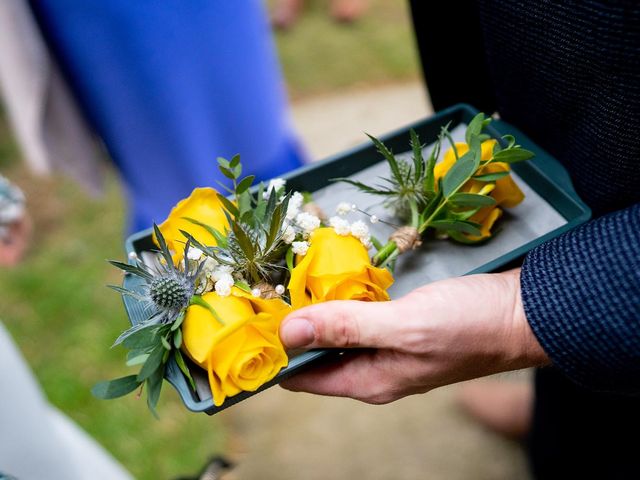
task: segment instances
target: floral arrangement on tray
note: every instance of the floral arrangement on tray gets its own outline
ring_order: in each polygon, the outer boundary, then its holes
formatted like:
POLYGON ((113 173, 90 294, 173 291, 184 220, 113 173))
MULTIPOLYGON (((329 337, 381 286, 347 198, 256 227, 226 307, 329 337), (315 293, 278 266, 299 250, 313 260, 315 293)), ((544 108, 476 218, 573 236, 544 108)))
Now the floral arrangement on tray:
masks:
POLYGON ((307 305, 334 300, 389 301, 387 290, 392 284, 395 258, 431 238, 446 238, 468 245, 490 240, 503 209, 515 206, 525 197, 511 177, 509 163, 530 159, 533 154, 517 145, 513 136, 503 136, 503 147, 482 130, 492 121, 480 113, 467 125, 465 143, 454 143, 446 125, 426 159, 418 135, 411 130, 411 161, 398 158, 377 138, 370 137, 389 165, 390 175, 372 186, 346 178, 338 179, 372 195, 380 196, 401 225, 389 224, 392 232, 385 244, 370 235, 367 222, 383 221, 347 202, 338 202, 335 216, 327 218, 307 193, 287 191, 285 180, 276 179, 254 186, 254 175, 244 176, 239 156, 218 160, 219 169, 232 183, 227 196, 209 187, 195 189, 189 197, 179 202, 164 222, 154 226, 153 239, 158 248, 154 261, 145 263, 134 253, 127 263, 111 261, 114 266, 143 280, 142 288, 131 290, 116 286, 110 287, 141 302, 149 317, 123 332, 114 343, 127 348, 127 366, 141 366, 138 373, 95 385, 93 395, 102 399, 116 398, 146 386, 148 407, 155 413, 168 361, 174 361, 195 390, 190 368, 206 369, 215 406, 243 391, 255 391, 278 374, 288 364, 289 356, 279 339, 278 330, 287 313, 307 305), (436 163, 445 142, 451 144, 440 163, 436 163), (361 217, 351 222, 348 216, 361 217))

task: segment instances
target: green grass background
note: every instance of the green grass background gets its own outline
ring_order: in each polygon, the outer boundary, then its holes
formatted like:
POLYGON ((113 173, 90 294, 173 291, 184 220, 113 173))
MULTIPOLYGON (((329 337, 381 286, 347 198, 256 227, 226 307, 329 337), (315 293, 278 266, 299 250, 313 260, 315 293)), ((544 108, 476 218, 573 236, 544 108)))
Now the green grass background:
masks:
MULTIPOLYGON (((166 384, 159 407, 160 421, 156 421, 147 410, 145 401, 132 395, 116 401, 98 401, 88 391, 97 380, 128 374, 121 349, 108 349, 127 322, 119 296, 103 286, 120 281, 120 273, 106 264, 105 258, 123 258, 125 204, 116 176, 109 171, 106 192, 103 198, 91 198, 72 182, 61 178, 38 178, 28 173, 20 161, 20 154, 0 112, 0 171, 23 188, 28 198, 28 206, 35 225, 32 247, 26 259, 18 268, 0 271, 0 317, 16 340, 52 403, 65 412, 115 455, 136 478, 157 480, 196 472, 211 454, 225 451, 233 434, 216 418, 187 412, 172 388, 166 384)), ((336 25, 328 16, 328 1, 309 2, 305 15, 292 31, 277 34, 276 39, 290 93, 293 98, 413 78, 418 74, 407 8, 403 0, 375 0, 365 18, 353 25, 336 25)))

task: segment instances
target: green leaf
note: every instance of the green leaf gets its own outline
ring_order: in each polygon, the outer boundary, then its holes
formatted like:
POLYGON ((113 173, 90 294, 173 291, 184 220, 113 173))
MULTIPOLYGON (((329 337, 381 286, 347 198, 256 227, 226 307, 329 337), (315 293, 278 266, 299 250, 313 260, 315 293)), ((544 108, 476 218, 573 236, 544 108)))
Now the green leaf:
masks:
POLYGON ((527 160, 534 157, 535 155, 534 153, 528 150, 520 148, 513 148, 509 149, 502 150, 494 155, 492 161, 510 163, 514 163, 527 160))
POLYGON ((468 245, 474 245, 486 242, 491 237, 476 239, 471 239, 463 234, 458 232, 452 231, 448 232, 449 237, 457 242, 468 245))
POLYGON ((161 367, 162 363, 162 358, 164 354, 165 350, 162 345, 157 345, 151 352, 147 360, 142 367, 137 376, 137 380, 140 382, 144 381, 152 375, 161 367))
POLYGON ((430 223, 429 227, 430 226, 438 230, 449 231, 455 231, 472 235, 477 236, 481 235, 481 232, 479 228, 478 229, 479 225, 472 222, 463 221, 438 220, 430 223))
POLYGON ((471 177, 475 180, 477 180, 483 182, 493 182, 499 179, 509 175, 511 173, 508 171, 500 171, 502 172, 497 172, 493 173, 478 175, 471 177))
POLYGON ((266 249, 271 248, 274 244, 280 233, 282 226, 286 213, 291 194, 289 192, 283 199, 281 203, 277 205, 270 220, 269 229, 265 245, 266 249))
POLYGON ((514 136, 512 135, 507 134, 507 135, 502 136, 502 138, 507 144, 507 145, 506 149, 510 149, 514 147, 516 143, 516 140, 514 136))
POLYGON ((216 320, 219 323, 224 326, 225 323, 214 308, 206 301, 202 297, 198 295, 194 295, 190 300, 190 305, 195 305, 200 306, 208 310, 216 320))
POLYGON ((228 167, 233 169, 234 168, 240 163, 240 156, 239 154, 235 154, 232 158, 228 165, 228 167))
POLYGON ((160 336, 161 343, 164 349, 167 350, 171 350, 171 345, 167 339, 163 334, 162 336, 160 336))
POLYGON ((179 329, 183 322, 185 317, 185 311, 183 310, 178 316, 171 326, 170 331, 174 331, 178 329, 179 329))
POLYGON ((231 170, 222 166, 220 166, 219 169, 224 176, 232 180, 234 180, 237 178, 234 172, 231 170))
POLYGON ((228 199, 223 195, 219 194, 217 194, 218 199, 220 200, 223 205, 225 209, 231 216, 235 218, 239 217, 239 211, 237 207, 228 199))
POLYGON ((236 188, 236 194, 239 195, 250 188, 252 184, 255 179, 255 175, 249 175, 241 180, 237 185, 236 188))
POLYGON ((180 348, 182 344, 182 332, 179 328, 174 334, 173 339, 173 344, 176 349, 180 348))
POLYGON ((230 166, 230 165, 229 161, 222 157, 217 157, 217 162, 220 167, 229 168, 230 166))
POLYGON ((449 201, 458 206, 468 206, 481 207, 494 205, 497 201, 495 199, 489 196, 471 193, 464 193, 460 192, 453 195, 449 198, 449 201))
POLYGON ((371 187, 363 183, 346 178, 334 178, 329 181, 336 182, 341 182, 348 183, 355 186, 363 192, 375 195, 396 195, 398 192, 391 190, 387 189, 383 190, 380 188, 371 187))
POLYGON ((156 323, 148 325, 142 323, 134 326, 120 335, 114 344, 114 346, 121 343, 126 348, 130 350, 143 349, 149 349, 157 343, 155 338, 161 326, 156 323))
POLYGON ((195 383, 191 375, 184 359, 182 355, 179 350, 174 350, 174 358, 179 368, 185 376, 189 382, 192 389, 194 392, 196 388, 195 383))
POLYGON ((378 151, 387 161, 391 169, 392 173, 399 183, 403 184, 403 180, 397 161, 391 151, 378 139, 368 134, 365 134, 369 137, 376 147, 378 151))
POLYGON ((418 135, 414 129, 410 129, 410 144, 413 152, 414 176, 414 181, 417 182, 421 179, 423 175, 424 165, 424 161, 422 151, 423 146, 420 141, 418 135))
POLYGON ((465 133, 465 137, 466 143, 470 145, 473 136, 478 136, 481 132, 483 127, 483 123, 485 119, 485 115, 481 112, 476 115, 471 121, 468 125, 465 133))
POLYGON ((133 351, 128 353, 127 358, 126 365, 129 366, 133 366, 143 364, 145 363, 149 356, 149 354, 147 353, 139 353, 139 351, 133 351), (132 353, 136 355, 129 356, 131 355, 128 354, 132 354, 132 353))
POLYGON ((481 209, 478 207, 472 208, 468 210, 460 211, 449 211, 447 214, 447 219, 460 220, 464 221, 467 220, 477 213, 481 209))
POLYGON ((431 152, 426 164, 426 173, 424 181, 424 190, 427 192, 435 192, 435 182, 434 171, 437 159, 440 153, 442 136, 440 136, 436 142, 431 152))
POLYGON ((147 404, 150 410, 155 417, 158 418, 158 415, 156 411, 156 407, 160 396, 164 375, 164 366, 155 371, 152 376, 148 378, 146 382, 147 386, 147 404))
MULTIPOLYGON (((227 240, 225 235, 218 230, 214 228, 195 219, 188 217, 181 217, 184 219, 191 223, 192 223, 203 228, 210 234, 215 238, 217 246, 226 247, 227 240)), ((199 247, 193 242, 193 238, 191 235, 192 242, 198 249, 199 247)))
POLYGON ((442 183, 443 193, 444 197, 448 197, 459 189, 471 177, 478 167, 475 160, 475 153, 472 151, 468 151, 454 163, 445 176, 442 183))
POLYGON ((136 375, 131 375, 108 381, 104 381, 97 384, 91 389, 92 394, 97 398, 106 400, 107 399, 114 399, 126 395, 139 387, 142 382, 138 381, 136 375))
POLYGON ((243 169, 243 167, 241 163, 239 163, 233 168, 233 172, 236 179, 240 177, 242 173, 243 169))
POLYGON ((294 255, 293 250, 292 248, 288 248, 285 256, 287 267, 291 273, 294 268, 294 255))

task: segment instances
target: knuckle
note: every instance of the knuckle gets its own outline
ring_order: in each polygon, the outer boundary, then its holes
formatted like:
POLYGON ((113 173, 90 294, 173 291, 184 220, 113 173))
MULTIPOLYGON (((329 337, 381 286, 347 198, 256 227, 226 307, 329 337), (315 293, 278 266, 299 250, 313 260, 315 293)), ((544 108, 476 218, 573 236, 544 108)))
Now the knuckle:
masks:
POLYGON ((351 347, 358 346, 360 342, 360 332, 358 323, 356 317, 347 309, 341 308, 335 310, 328 322, 324 322, 321 328, 320 336, 333 345, 346 348, 351 347))

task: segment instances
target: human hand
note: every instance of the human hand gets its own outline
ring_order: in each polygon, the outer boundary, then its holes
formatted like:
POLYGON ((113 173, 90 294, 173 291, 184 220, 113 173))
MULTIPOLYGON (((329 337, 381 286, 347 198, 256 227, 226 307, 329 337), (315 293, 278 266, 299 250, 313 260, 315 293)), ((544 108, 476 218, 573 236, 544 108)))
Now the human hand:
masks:
POLYGON ((25 214, 6 228, 6 232, 0 238, 0 266, 7 267, 12 267, 18 264, 23 257, 28 247, 32 231, 32 222, 29 216, 25 214))
POLYGON ((520 269, 502 273, 474 275, 435 282, 415 290, 399 300, 384 302, 337 301, 318 304, 295 311, 286 318, 280 329, 281 339, 287 348, 339 348, 348 349, 341 361, 304 372, 282 382, 283 388, 325 395, 349 397, 376 404, 388 403, 408 395, 426 392, 437 387, 495 373, 548 364, 549 360, 528 325, 520 296, 520 269))

